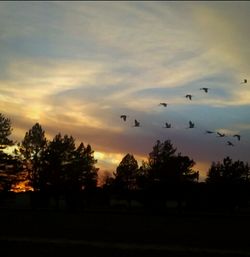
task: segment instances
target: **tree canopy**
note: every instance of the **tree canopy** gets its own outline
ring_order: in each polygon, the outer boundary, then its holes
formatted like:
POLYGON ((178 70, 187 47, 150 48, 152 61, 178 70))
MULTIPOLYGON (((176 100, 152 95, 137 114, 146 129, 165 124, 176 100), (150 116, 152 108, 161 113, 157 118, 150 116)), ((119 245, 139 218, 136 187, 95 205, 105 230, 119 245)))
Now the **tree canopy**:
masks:
POLYGON ((15 156, 5 152, 4 150, 9 146, 13 145, 13 141, 9 138, 12 132, 11 122, 9 118, 6 118, 1 112, 0 115, 0 191, 9 191, 14 184, 18 182, 18 174, 20 170, 21 166, 21 164, 15 156))
POLYGON ((1 113, 0 114, 0 149, 3 149, 9 146, 13 143, 12 140, 9 139, 10 134, 11 136, 12 130, 11 123, 10 119, 6 117, 1 113))
POLYGON ((60 192, 64 190, 73 191, 80 191, 84 189, 91 188, 95 187, 97 182, 97 173, 98 169, 95 167, 96 161, 93 156, 94 152, 89 144, 85 147, 82 142, 76 149, 75 143, 75 139, 71 136, 66 135, 62 136, 59 132, 54 138, 48 145, 43 157, 44 164, 43 168, 46 175, 48 181, 46 182, 52 189, 60 192))
POLYGON ((158 140, 154 146, 152 152, 149 153, 148 163, 149 167, 148 169, 149 177, 152 181, 157 181, 164 184, 173 183, 179 183, 184 182, 193 181, 197 178, 197 173, 192 169, 195 164, 196 163, 187 156, 182 156, 181 153, 176 154, 176 150, 170 140, 168 140, 161 142, 158 140))
POLYGON ((213 162, 208 172, 206 181, 209 183, 235 183, 248 182, 250 169, 248 164, 238 160, 238 161, 233 162, 233 160, 229 157, 225 157, 222 162, 216 162, 218 163, 213 162))
POLYGON ((42 128, 42 126, 38 123, 34 124, 31 129, 27 132, 26 133, 22 142, 19 148, 20 153, 21 157, 22 158, 25 165, 25 168, 28 174, 27 178, 29 181, 30 186, 32 186, 34 190, 36 190, 40 189, 41 185, 42 167, 42 162, 43 154, 46 148, 47 144, 47 140, 45 136, 45 132, 42 128))
POLYGON ((134 157, 133 155, 128 153, 128 154, 125 155, 122 160, 118 166, 116 170, 115 176, 115 180, 120 186, 124 188, 131 189, 136 188, 136 180, 138 172, 138 165, 137 161, 134 157))

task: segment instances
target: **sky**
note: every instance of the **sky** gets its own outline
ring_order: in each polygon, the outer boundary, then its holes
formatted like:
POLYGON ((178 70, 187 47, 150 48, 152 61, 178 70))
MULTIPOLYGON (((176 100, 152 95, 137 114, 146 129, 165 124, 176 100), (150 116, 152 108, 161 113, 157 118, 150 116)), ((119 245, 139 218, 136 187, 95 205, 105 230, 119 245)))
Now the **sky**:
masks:
POLYGON ((101 1, 38 1, 30 2, 20 1, 8 2, 0 1, 0 111, 11 120, 13 129, 11 138, 20 142, 28 130, 37 122, 41 124, 48 139, 52 139, 57 133, 73 135, 77 143, 90 144, 95 152, 100 171, 114 172, 118 164, 127 153, 133 154, 139 163, 147 158, 157 140, 163 141, 170 140, 178 152, 188 156, 196 162, 194 169, 200 171, 201 179, 205 177, 212 161, 222 161, 224 157, 229 156, 234 160, 250 161, 250 83, 240 84, 244 79, 249 79, 250 67, 249 29, 250 19, 250 3, 246 1, 101 1), (206 130, 225 133, 226 137, 220 138, 215 134, 205 134, 206 130), (195 122, 195 128, 187 129, 189 120, 195 122), (135 118, 140 122, 141 127, 133 127, 135 118), (129 115, 125 123, 119 116, 123 114, 129 115), (164 128, 166 122, 172 123, 172 128, 168 129, 164 128), (209 87, 208 94, 199 89, 203 87, 209 87), (239 134, 243 137, 239 142, 233 134, 239 134), (186 99, 185 94, 193 94, 192 100, 186 99), (167 102, 167 107, 159 106, 160 102, 167 102), (235 146, 227 146, 227 141, 231 141, 235 146))

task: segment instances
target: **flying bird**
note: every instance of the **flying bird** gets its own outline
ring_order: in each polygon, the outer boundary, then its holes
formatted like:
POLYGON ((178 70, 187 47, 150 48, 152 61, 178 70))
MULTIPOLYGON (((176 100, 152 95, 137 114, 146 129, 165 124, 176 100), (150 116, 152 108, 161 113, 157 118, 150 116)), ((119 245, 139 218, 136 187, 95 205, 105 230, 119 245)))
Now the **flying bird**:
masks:
POLYGON ((230 146, 234 146, 234 144, 232 142, 228 141, 227 140, 227 144, 230 146))
POLYGON ((192 99, 192 95, 191 94, 187 94, 185 97, 190 99, 191 101, 192 99))
POLYGON ((127 118, 127 115, 121 115, 120 118, 124 120, 125 122, 127 118))
POLYGON ((207 88, 203 87, 205 88, 200 88, 200 90, 204 90, 205 93, 208 93, 209 88, 207 88))
POLYGON ((237 134, 236 134, 234 135, 233 136, 233 137, 237 137, 237 138, 240 142, 241 136, 237 134))
POLYGON ((217 132, 218 136, 221 137, 225 137, 225 134, 217 132))
POLYGON ((165 128, 171 128, 171 124, 166 122, 165 125, 164 129, 165 128))
POLYGON ((189 128, 194 128, 194 123, 191 121, 189 121, 189 128))
POLYGON ((247 83, 247 79, 245 79, 239 84, 246 84, 247 83))
POLYGON ((167 103, 161 103, 158 105, 161 105, 165 107, 167 107, 167 103))
POLYGON ((215 132, 207 130, 206 131, 205 133, 207 134, 211 134, 215 132))
POLYGON ((136 119, 134 120, 135 124, 134 127, 140 127, 140 121, 139 123, 136 119))

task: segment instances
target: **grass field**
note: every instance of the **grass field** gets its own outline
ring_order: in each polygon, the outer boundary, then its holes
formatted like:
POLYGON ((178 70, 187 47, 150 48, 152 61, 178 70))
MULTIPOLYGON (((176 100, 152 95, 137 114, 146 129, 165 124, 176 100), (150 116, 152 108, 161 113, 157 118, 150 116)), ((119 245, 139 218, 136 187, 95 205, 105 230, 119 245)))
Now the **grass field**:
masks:
POLYGON ((146 257, 169 256, 203 256, 250 256, 250 238, 249 234, 250 228, 250 220, 248 215, 218 214, 214 215, 210 214, 173 213, 163 214, 152 213, 140 211, 132 211, 86 210, 83 212, 73 212, 42 210, 38 211, 26 210, 14 210, 2 209, 0 213, 1 223, 0 238, 1 256, 14 256, 24 252, 26 256, 89 256, 93 257, 98 256, 142 256, 146 257))

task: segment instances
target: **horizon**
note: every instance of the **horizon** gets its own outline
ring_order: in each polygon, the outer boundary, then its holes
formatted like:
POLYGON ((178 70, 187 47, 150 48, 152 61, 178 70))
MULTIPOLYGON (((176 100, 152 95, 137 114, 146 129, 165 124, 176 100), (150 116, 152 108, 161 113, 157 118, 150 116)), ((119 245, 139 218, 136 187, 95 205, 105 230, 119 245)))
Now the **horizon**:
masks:
POLYGON ((249 78, 249 43, 250 3, 225 1, 221 2, 171 2, 154 1, 150 2, 28 2, 0 2, 0 37, 1 41, 0 82, 1 112, 11 120, 13 129, 11 139, 21 142, 28 130, 37 122, 44 128, 47 137, 50 141, 57 133, 72 135, 78 143, 90 144, 98 161, 96 165, 102 172, 106 171, 113 172, 124 156, 128 153, 133 154, 139 164, 147 158, 157 140, 163 141, 170 140, 177 151, 188 156, 196 162, 195 170, 199 170, 201 180, 205 178, 211 163, 221 161, 227 156, 235 160, 250 162, 250 122, 249 118, 250 102, 250 84, 241 82, 249 78), (133 127, 135 118, 140 122, 141 127, 133 127), (172 128, 164 128, 166 121, 172 124, 172 128), (196 127, 187 129, 190 120, 196 127), (219 138, 217 132, 226 134, 225 138, 219 138), (119 116, 128 115, 127 121, 123 121, 119 116), (213 131, 215 134, 205 134, 206 130, 213 131), (241 140, 237 140, 236 134, 242 135, 241 140), (227 145, 227 141, 232 142, 234 146, 227 145), (207 93, 200 88, 209 88, 207 93), (167 103, 167 107, 161 106, 160 103, 167 103), (188 93, 192 95, 192 99, 187 98, 188 93))

